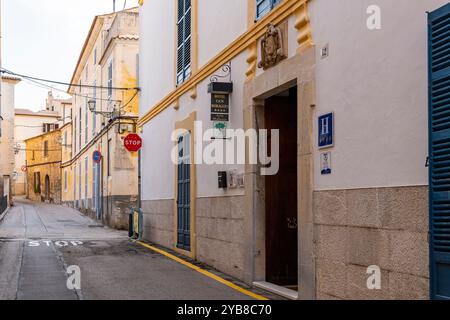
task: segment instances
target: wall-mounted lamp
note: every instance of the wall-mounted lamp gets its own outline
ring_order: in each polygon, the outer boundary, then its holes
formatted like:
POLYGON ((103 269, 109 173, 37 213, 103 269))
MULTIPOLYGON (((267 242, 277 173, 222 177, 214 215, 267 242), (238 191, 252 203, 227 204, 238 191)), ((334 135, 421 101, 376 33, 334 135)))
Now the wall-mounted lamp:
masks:
POLYGON ((64 142, 62 137, 58 137, 60 138, 56 138, 58 139, 56 140, 58 144, 59 144, 63 147, 71 148, 72 146, 72 144, 66 144, 62 143, 64 142))
POLYGON ((119 111, 116 110, 116 105, 114 105, 113 111, 96 111, 96 100, 89 100, 88 103, 88 107, 91 112, 95 114, 99 114, 105 117, 110 118, 118 117, 123 114, 122 113, 119 109, 119 111))

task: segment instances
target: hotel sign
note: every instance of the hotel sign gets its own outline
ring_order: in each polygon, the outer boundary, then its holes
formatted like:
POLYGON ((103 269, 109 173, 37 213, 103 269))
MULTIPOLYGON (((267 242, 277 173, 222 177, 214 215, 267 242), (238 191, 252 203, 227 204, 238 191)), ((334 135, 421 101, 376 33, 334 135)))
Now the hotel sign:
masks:
POLYGON ((228 122, 229 120, 229 94, 216 93, 212 93, 211 96, 211 121, 218 122, 216 121, 224 122, 228 122))
POLYGON ((331 147, 335 146, 334 145, 334 115, 333 113, 329 113, 319 117, 318 126, 319 131, 318 140, 319 148, 321 149, 331 147))

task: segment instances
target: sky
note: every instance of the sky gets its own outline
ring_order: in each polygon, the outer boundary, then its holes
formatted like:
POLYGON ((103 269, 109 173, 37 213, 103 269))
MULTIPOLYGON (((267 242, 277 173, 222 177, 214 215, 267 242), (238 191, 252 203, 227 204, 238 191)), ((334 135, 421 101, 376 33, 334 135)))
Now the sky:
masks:
MULTIPOLYGON (((113 6, 113 0, 0 0, 2 4, 2 66, 16 73, 41 78, 65 82, 70 82, 74 70, 83 45, 95 15, 103 14, 112 12, 113 6)), ((41 88, 23 81, 16 86, 15 101, 16 108, 23 108, 37 111, 45 108, 45 101, 49 89, 41 88)), ((126 8, 138 6, 138 0, 116 0, 116 9, 121 11, 126 1, 126 8)), ((54 95, 64 98, 69 97, 58 91, 54 91, 54 95)), ((68 88, 59 86, 62 90, 68 88)))

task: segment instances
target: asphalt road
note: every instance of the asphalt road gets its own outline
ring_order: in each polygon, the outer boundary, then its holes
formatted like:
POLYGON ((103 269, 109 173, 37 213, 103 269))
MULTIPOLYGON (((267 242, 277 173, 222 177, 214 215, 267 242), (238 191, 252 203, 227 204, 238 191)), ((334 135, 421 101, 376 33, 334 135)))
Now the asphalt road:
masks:
MULTIPOLYGON (((250 297, 170 259, 128 240, 126 232, 113 230, 102 226, 72 209, 61 206, 20 201, 9 212, 0 224, 0 300, 101 300, 105 299, 162 300, 250 300, 250 297), (74 266, 80 270, 80 290, 69 290, 66 282, 77 284, 70 276, 74 266)), ((254 291, 261 295, 262 291, 254 291)))

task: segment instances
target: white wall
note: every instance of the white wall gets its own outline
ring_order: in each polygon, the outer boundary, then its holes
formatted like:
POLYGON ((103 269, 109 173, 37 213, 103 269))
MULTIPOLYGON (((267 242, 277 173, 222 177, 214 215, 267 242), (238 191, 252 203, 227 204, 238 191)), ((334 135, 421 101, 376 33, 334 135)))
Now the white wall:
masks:
MULTIPOLYGON (((326 0, 316 0, 310 2, 310 11, 314 42, 317 47, 317 99, 316 116, 332 111, 335 111, 335 148, 331 149, 332 157, 333 175, 321 177, 319 168, 315 168, 315 189, 336 189, 384 186, 427 185, 428 181, 425 163, 428 154, 427 109, 427 18, 426 11, 431 11, 448 2, 444 0, 396 0, 394 5, 393 0, 326 0), (366 26, 366 9, 371 3, 381 6, 382 20, 382 30, 370 31, 366 26), (329 42, 330 56, 322 61, 319 56, 320 49, 329 42)), ((320 153, 316 149, 314 165, 319 166, 320 153)), ((317 126, 314 131, 315 145, 317 147, 317 126)))
POLYGON ((8 81, 2 81, 1 92, 2 107, 1 112, 3 119, 1 126, 2 126, 2 134, 0 138, 0 177, 4 175, 11 175, 13 171, 14 163, 14 154, 13 150, 14 136, 14 84, 8 81))
POLYGON ((198 12, 198 47, 199 51, 198 56, 199 67, 201 67, 211 60, 229 44, 235 40, 247 30, 247 1, 241 0, 198 0, 199 7, 198 12))
MULTIPOLYGON (((426 185, 428 181, 428 170, 424 165, 428 154, 427 53, 427 20, 426 11, 431 11, 448 2, 443 0, 399 0, 394 3, 390 0, 359 0, 312 0, 309 5, 313 36, 317 54, 316 75, 317 104, 314 119, 314 184, 316 190, 417 185, 426 185), (328 176, 320 176, 320 152, 317 147, 317 117, 331 111, 335 112, 335 147, 331 149, 333 174, 328 176), (367 30, 367 7, 375 3, 381 7, 382 29, 374 31, 367 30), (320 59, 320 49, 329 43, 330 55, 325 59, 320 59)), ((174 89, 174 23, 174 1, 156 0, 141 7, 141 22, 140 83, 142 88, 140 114, 142 116, 174 89)), ((174 197, 174 167, 170 160, 170 152, 173 145, 169 138, 176 122, 185 119, 193 110, 197 111, 197 119, 204 120, 204 127, 210 127, 209 115, 210 97, 205 90, 210 79, 206 79, 197 88, 198 97, 194 100, 187 94, 180 99, 180 110, 168 108, 144 126, 143 172, 143 200, 169 199, 174 197)), ((199 0, 199 57, 200 67, 245 31, 247 3, 241 3, 238 11, 238 1, 227 1, 219 13, 216 9, 220 6, 215 0, 208 1, 199 0)), ((231 128, 242 128, 242 103, 247 51, 232 60, 234 91, 231 104, 231 128)), ((217 171, 233 169, 237 166, 197 166, 198 197, 207 197, 236 194, 242 194, 241 190, 223 192, 217 188, 217 171)), ((288 19, 289 50, 288 55, 293 56, 296 50, 296 31, 294 27, 294 16, 288 19)), ((258 69, 257 74, 264 72, 258 69)))
POLYGON ((144 114, 154 105, 173 90, 175 86, 175 75, 174 71, 175 55, 175 1, 161 0, 153 0, 145 2, 139 11, 140 19, 140 51, 139 55, 140 73, 139 77, 140 83, 140 87, 145 88, 140 95, 140 117, 144 114))
MULTIPOLYGON (((197 119, 203 121, 204 131, 213 127, 210 118, 210 95, 207 91, 207 86, 210 81, 208 77, 197 88, 198 97, 194 100, 187 94, 180 99, 180 107, 178 111, 170 107, 146 124, 142 135, 144 142, 142 153, 142 200, 173 199, 174 195, 174 183, 175 167, 171 160, 171 153, 174 143, 170 140, 176 122, 186 119, 192 111, 197 111, 197 119)), ((160 101, 175 88, 174 84, 175 22, 175 1, 155 0, 149 6, 146 1, 140 10, 140 86, 142 90, 140 98, 140 116, 149 111, 151 107, 160 101)), ((246 30, 247 22, 247 3, 240 0, 221 1, 217 0, 199 0, 199 67, 206 63, 246 30)), ((237 165, 228 166, 224 165, 198 165, 197 170, 197 197, 208 197, 243 194, 243 189, 225 191, 218 188, 218 171, 236 169, 240 172, 244 172, 244 167, 237 165)), ((231 117, 230 128, 243 128, 242 108, 243 84, 245 79, 246 63, 246 52, 242 54, 232 61, 234 89, 231 99, 231 117)))
MULTIPOLYGON (((175 123, 188 118, 192 111, 196 111, 198 121, 202 121, 204 131, 213 127, 210 118, 210 95, 207 91, 209 77, 197 87, 198 97, 194 100, 187 94, 180 99, 180 109, 168 108, 144 126, 142 135, 144 142, 142 153, 142 200, 173 199, 174 195, 175 167, 171 160, 171 152, 174 144, 171 140, 171 135, 175 128, 175 123)), ((244 172, 244 165, 204 165, 197 165, 197 197, 206 197, 243 195, 244 189, 224 190, 218 188, 218 171, 231 170, 236 169, 240 172, 244 172)), ((234 91, 231 97, 230 113, 231 117, 229 128, 234 129, 243 128, 242 106, 243 86, 245 79, 244 71, 246 64, 246 56, 244 52, 232 61, 232 67, 239 71, 233 73, 234 91)))

